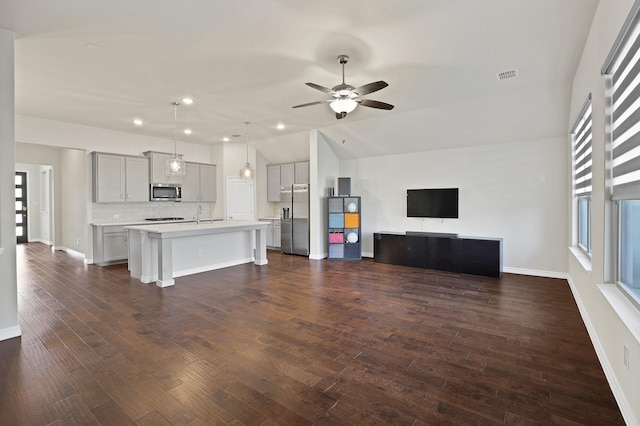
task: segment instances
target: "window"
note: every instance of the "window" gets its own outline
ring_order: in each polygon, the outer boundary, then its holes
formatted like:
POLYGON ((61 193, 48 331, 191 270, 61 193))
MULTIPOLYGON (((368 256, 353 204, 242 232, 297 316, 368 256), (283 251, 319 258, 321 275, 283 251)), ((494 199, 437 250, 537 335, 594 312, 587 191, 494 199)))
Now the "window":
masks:
POLYGON ((617 214, 613 215, 616 225, 617 248, 616 265, 616 281, 640 307, 640 35, 640 2, 636 2, 604 65, 602 72, 606 76, 608 103, 607 120, 610 160, 607 169, 609 176, 611 195, 617 209, 617 214))
POLYGON ((589 256, 591 255, 591 213, 592 169, 592 115, 591 96, 589 96, 582 109, 574 125, 571 130, 572 154, 573 162, 573 183, 574 195, 577 205, 576 227, 577 233, 577 245, 583 252, 589 256))
POLYGON ((640 200, 624 200, 619 202, 619 280, 625 286, 635 299, 640 300, 640 200))

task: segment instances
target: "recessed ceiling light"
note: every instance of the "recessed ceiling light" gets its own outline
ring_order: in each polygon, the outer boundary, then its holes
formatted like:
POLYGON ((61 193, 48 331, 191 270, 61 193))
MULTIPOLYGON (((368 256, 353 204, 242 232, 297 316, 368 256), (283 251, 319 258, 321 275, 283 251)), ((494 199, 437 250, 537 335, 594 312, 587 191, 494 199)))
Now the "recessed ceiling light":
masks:
POLYGON ((279 130, 283 130, 285 127, 283 123, 278 123, 277 125, 277 129, 279 130))
POLYGON ((192 134, 192 130, 190 129, 184 129, 184 134, 188 135, 192 134))
POLYGON ((137 118, 133 120, 134 125, 137 126, 142 126, 144 124, 142 119, 137 118))
POLYGON ((226 142, 227 142, 231 139, 229 137, 225 136, 224 138, 223 136, 223 141, 226 142))
POLYGON ((185 105, 190 105, 194 103, 194 100, 191 98, 183 98, 182 101, 185 105))

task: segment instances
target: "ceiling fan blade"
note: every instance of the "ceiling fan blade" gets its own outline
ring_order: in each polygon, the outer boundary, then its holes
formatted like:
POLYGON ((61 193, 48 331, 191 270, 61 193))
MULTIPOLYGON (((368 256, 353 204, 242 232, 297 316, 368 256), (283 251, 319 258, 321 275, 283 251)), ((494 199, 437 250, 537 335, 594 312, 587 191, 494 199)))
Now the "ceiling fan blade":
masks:
POLYGON ((322 86, 315 84, 316 83, 307 82, 306 85, 310 87, 325 93, 333 96, 334 93, 332 89, 322 86))
POLYGON ((345 117, 346 117, 347 113, 345 112, 338 112, 340 113, 336 113, 336 119, 341 119, 345 117))
POLYGON ((367 99, 360 99, 356 101, 360 103, 360 105, 372 108, 388 110, 392 110, 394 107, 394 105, 378 101, 367 99))
POLYGON ((376 81, 378 82, 373 82, 359 87, 355 89, 356 94, 357 93, 361 96, 378 91, 388 86, 387 82, 381 81, 376 81))
POLYGON ((294 106, 291 108, 297 108, 310 106, 315 105, 323 104, 329 101, 313 101, 315 102, 311 102, 294 106))

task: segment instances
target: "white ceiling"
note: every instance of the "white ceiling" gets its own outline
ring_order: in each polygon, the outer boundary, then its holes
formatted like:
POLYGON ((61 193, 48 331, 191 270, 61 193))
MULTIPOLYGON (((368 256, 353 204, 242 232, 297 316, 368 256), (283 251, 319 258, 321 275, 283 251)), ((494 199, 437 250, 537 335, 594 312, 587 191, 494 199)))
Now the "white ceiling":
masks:
POLYGON ((199 143, 219 143, 226 134, 245 134, 245 121, 252 122, 249 133, 252 142, 319 128, 343 157, 389 154, 433 149, 450 144, 464 145, 473 140, 511 141, 529 123, 528 139, 566 133, 568 102, 572 78, 599 0, 326 0, 322 1, 286 0, 219 1, 207 0, 0 0, 0 27, 16 32, 16 106, 18 114, 173 139, 173 110, 170 103, 187 95, 195 99, 195 105, 179 107, 179 126, 193 128, 193 134, 183 139, 199 143), (341 82, 341 69, 335 56, 345 53, 352 57, 346 67, 346 82, 356 86, 383 79, 390 86, 365 97, 396 105, 392 112, 361 107, 339 122, 326 104, 292 110, 293 105, 327 98, 325 94, 305 86, 305 81, 331 87, 341 82), (400 126, 405 129, 427 118, 434 126, 433 142, 425 143, 429 134, 423 130, 394 144, 386 144, 400 126), (499 82, 496 73, 517 67, 519 78, 499 82), (141 117, 146 124, 140 129, 131 124, 134 117, 141 117), (339 143, 345 139, 362 141, 356 145, 339 143), (468 127, 460 126, 460 113, 468 123, 468 127), (276 123, 285 123, 285 130, 276 130, 276 123))

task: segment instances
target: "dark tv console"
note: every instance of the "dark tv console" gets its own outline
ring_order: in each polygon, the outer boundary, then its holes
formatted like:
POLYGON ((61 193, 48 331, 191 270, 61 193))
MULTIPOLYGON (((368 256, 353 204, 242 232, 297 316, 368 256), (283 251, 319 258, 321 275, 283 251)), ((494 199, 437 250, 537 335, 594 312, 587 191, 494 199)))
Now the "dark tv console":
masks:
POLYGON ((398 233, 394 232, 380 232, 374 234, 374 262, 462 273, 495 277, 500 277, 502 273, 502 238, 461 237, 456 234, 417 232, 398 233))

